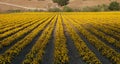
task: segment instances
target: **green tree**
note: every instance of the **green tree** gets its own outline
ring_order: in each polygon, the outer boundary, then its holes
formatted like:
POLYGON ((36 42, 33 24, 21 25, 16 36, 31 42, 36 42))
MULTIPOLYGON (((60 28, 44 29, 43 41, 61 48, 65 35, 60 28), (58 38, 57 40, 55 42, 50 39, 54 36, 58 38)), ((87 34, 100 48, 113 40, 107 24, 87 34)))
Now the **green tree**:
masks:
POLYGON ((53 0, 54 3, 58 3, 59 6, 63 6, 68 4, 69 2, 69 0, 53 0))
POLYGON ((110 3, 109 8, 110 10, 115 11, 120 10, 120 4, 118 2, 114 1, 110 3))

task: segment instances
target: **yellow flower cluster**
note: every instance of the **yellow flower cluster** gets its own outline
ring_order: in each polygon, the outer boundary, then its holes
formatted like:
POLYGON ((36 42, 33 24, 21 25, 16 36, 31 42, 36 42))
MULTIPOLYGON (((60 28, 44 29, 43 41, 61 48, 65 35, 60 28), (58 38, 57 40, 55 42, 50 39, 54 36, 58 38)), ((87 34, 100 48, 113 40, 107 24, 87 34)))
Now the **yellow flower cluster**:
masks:
POLYGON ((53 41, 51 42, 53 42, 54 52, 52 52, 53 56, 53 63, 56 64, 70 64, 71 60, 71 56, 69 56, 70 50, 67 46, 69 42, 68 40, 67 42, 67 37, 69 36, 75 47, 79 54, 78 55, 79 57, 84 63, 89 64, 103 64, 106 62, 100 57, 103 57, 109 61, 109 63, 116 64, 120 64, 120 12, 69 12, 71 13, 63 12, 25 12, 23 13, 18 13, 4 14, 0 14, 0 64, 12 64, 12 61, 13 63, 16 57, 17 57, 21 59, 21 57, 19 56, 21 52, 26 50, 26 47, 30 47, 30 50, 24 54, 25 58, 20 62, 23 64, 41 64, 43 58, 46 51, 47 45, 50 41, 51 43, 50 39, 54 37, 53 41), (99 55, 95 52, 99 52, 99 55), (66 32, 68 36, 64 36, 66 35, 66 32), (37 41, 33 42, 35 38, 35 40, 37 41), (93 48, 95 49, 90 49, 93 48))
POLYGON ((68 51, 66 45, 66 40, 63 29, 61 16, 59 14, 58 17, 55 29, 55 45, 54 58, 54 64, 67 64, 69 60, 68 55, 68 51))

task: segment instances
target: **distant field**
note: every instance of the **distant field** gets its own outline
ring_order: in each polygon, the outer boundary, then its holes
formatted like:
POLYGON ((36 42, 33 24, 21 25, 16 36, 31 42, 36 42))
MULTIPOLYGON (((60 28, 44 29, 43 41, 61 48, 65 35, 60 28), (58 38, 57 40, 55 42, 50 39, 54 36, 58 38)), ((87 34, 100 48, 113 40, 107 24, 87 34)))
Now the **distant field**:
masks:
POLYGON ((44 12, 38 13, 40 12, 26 12, 22 13, 18 13, 4 14, 0 14, 0 64, 120 64, 120 12, 79 12, 81 13, 75 12, 70 13, 58 12, 54 13, 44 12))

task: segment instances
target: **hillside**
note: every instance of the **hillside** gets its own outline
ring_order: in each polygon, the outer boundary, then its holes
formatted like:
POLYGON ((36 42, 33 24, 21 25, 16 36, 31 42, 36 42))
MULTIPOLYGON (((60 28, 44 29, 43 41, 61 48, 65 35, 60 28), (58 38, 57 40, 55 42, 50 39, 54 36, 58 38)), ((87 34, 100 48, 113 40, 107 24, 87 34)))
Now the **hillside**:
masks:
MULTIPOLYGON (((52 0, 0 0, 0 11, 16 10, 21 10, 32 9, 30 8, 35 9, 35 8, 40 9, 38 8, 42 9, 40 8, 45 9, 56 7, 57 7, 57 4, 52 2, 52 0)), ((89 6, 93 6, 103 4, 108 4, 112 1, 114 0, 103 0, 105 1, 101 0, 70 0, 69 4, 67 6, 74 8, 79 8, 89 6)), ((120 0, 115 0, 119 2, 120 2, 120 0)))

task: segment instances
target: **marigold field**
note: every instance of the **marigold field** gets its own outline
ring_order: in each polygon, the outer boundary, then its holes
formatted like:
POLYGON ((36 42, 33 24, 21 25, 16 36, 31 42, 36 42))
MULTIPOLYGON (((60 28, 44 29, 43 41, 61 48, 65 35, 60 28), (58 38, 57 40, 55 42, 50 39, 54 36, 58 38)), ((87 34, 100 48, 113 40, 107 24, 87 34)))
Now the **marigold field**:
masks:
POLYGON ((0 64, 120 64, 120 12, 72 12, 68 13, 64 12, 25 12, 23 13, 18 13, 0 14, 0 64))

